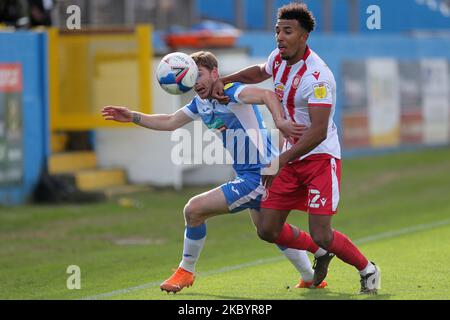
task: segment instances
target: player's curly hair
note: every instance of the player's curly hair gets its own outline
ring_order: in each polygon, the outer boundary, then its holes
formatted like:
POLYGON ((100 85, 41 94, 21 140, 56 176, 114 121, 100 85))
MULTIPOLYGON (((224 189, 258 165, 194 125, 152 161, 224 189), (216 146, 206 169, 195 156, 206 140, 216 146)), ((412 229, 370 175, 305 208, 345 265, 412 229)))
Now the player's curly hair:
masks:
POLYGON ((211 52, 205 51, 201 51, 191 54, 191 57, 198 66, 202 66, 211 71, 215 68, 218 68, 218 62, 216 57, 211 52))
POLYGON ((278 13, 277 18, 280 19, 293 20, 297 20, 302 28, 306 30, 309 33, 313 31, 315 27, 316 23, 315 19, 311 11, 309 11, 307 5, 304 3, 292 2, 278 9, 278 13))

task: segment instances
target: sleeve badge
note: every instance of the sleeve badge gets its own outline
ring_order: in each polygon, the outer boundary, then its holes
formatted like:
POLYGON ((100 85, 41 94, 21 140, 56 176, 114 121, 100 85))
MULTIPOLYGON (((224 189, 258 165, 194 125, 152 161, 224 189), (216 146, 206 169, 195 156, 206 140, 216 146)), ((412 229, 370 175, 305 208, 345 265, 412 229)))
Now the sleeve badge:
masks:
POLYGON ((328 94, 326 85, 323 83, 318 83, 320 84, 316 84, 313 86, 314 94, 315 98, 318 99, 324 99, 327 97, 327 93, 328 94))

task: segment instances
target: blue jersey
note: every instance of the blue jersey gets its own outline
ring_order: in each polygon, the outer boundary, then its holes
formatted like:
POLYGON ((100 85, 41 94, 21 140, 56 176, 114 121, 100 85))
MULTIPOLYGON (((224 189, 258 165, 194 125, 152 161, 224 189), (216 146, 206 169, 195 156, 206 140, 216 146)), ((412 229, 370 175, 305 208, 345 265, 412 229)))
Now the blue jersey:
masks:
POLYGON ((204 124, 210 129, 216 131, 223 143, 224 148, 229 152, 233 160, 233 167, 236 172, 240 173, 248 171, 258 171, 270 162, 274 157, 278 156, 278 150, 271 141, 271 136, 266 127, 260 112, 256 106, 244 103, 239 99, 239 95, 246 85, 239 83, 232 83, 225 86, 224 90, 224 94, 230 98, 229 104, 225 105, 220 104, 217 100, 202 99, 197 96, 187 105, 182 110, 193 119, 201 118, 204 124))

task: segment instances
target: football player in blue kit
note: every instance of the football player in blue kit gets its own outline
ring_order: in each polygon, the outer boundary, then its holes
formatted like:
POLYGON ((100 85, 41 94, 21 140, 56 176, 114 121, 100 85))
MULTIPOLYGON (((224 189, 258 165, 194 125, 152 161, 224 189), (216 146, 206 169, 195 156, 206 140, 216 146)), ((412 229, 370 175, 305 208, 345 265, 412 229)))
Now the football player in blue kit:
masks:
MULTIPOLYGON (((195 277, 195 267, 205 243, 206 235, 206 220, 217 215, 239 212, 249 208, 253 224, 257 224, 261 199, 265 196, 266 191, 261 182, 261 170, 279 155, 278 146, 274 145, 259 110, 255 105, 265 104, 271 112, 275 124, 285 137, 299 137, 305 128, 285 119, 278 96, 272 91, 236 83, 230 83, 224 89, 225 94, 231 100, 226 106, 211 98, 213 85, 219 78, 218 63, 216 57, 210 52, 200 51, 191 55, 200 70, 194 90, 197 94, 191 102, 173 114, 149 115, 129 110, 127 107, 109 106, 103 108, 102 113, 105 120, 112 120, 120 122, 131 122, 151 130, 172 131, 183 126, 192 121, 199 119, 222 140, 224 148, 232 155, 236 179, 190 199, 183 210, 186 224, 182 260, 174 274, 160 285, 161 290, 175 293, 193 284, 195 277)), ((296 288, 313 288, 312 283, 314 272, 305 251, 279 247, 302 276, 296 288)), ((326 286, 325 281, 314 288, 322 288, 326 286)))

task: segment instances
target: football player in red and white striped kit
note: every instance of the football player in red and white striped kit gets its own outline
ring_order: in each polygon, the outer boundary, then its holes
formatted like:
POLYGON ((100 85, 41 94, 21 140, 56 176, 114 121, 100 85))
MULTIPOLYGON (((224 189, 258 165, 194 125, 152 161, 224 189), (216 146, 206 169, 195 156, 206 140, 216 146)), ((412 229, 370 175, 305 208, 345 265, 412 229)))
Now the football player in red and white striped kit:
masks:
POLYGON ((287 140, 283 151, 278 159, 280 168, 277 175, 267 175, 262 178, 267 189, 267 199, 262 202, 261 219, 257 227, 260 238, 283 247, 310 251, 315 256, 313 284, 320 284, 327 274, 330 261, 334 255, 358 269, 361 277, 361 293, 376 294, 380 287, 381 273, 379 267, 365 257, 345 234, 331 228, 332 216, 337 213, 340 191, 341 153, 336 125, 333 120, 336 104, 336 83, 332 72, 321 58, 307 46, 307 42, 310 32, 314 29, 315 19, 305 4, 291 3, 282 7, 278 11, 276 30, 277 48, 272 52, 265 64, 249 67, 231 75, 221 78, 215 88, 215 98, 225 99, 222 94, 223 84, 234 82, 253 84, 272 78, 275 90, 282 102, 285 117, 309 128, 299 140, 287 140), (309 212, 309 234, 285 222, 291 210, 299 210, 309 212))

